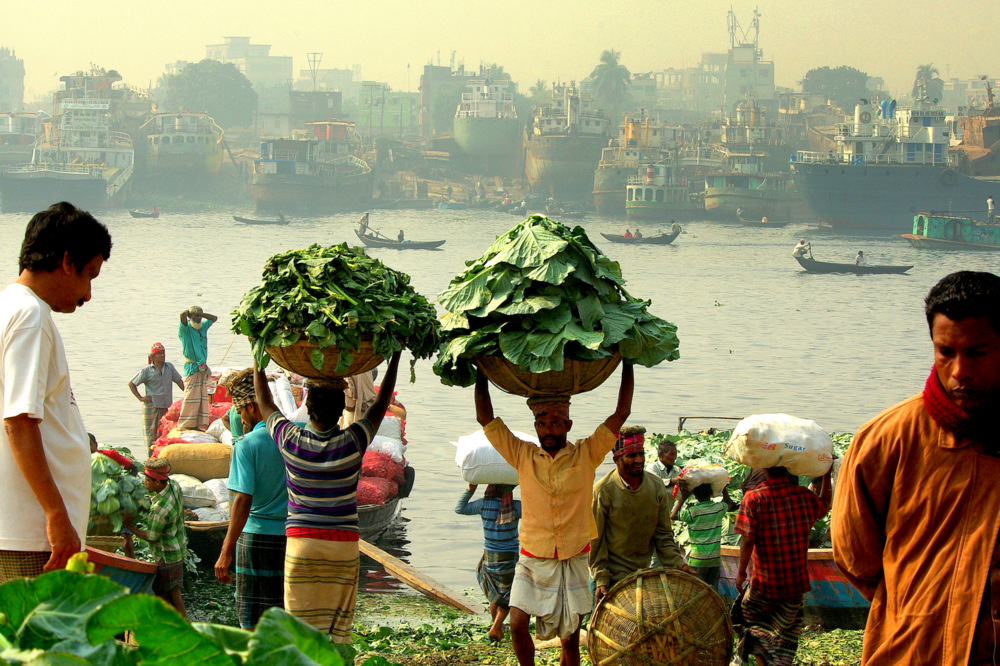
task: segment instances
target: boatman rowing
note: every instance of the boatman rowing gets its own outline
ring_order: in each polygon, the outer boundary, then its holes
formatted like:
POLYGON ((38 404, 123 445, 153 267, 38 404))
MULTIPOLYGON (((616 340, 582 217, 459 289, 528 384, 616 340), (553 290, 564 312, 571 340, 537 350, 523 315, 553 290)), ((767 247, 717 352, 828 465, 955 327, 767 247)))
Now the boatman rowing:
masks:
POLYGON ((521 550, 510 595, 510 618, 514 651, 521 666, 534 664, 535 647, 529 632, 529 616, 536 616, 536 637, 545 640, 558 636, 562 646, 561 666, 580 665, 579 633, 581 617, 591 611, 594 602, 589 589, 589 543, 598 535, 592 507, 594 472, 614 446, 620 430, 630 413, 634 385, 633 367, 624 362, 616 411, 591 436, 568 445, 566 437, 571 427, 568 397, 543 397, 528 399, 541 447, 519 439, 494 415, 487 378, 481 373, 477 376, 475 394, 477 418, 491 444, 517 471, 522 493, 522 517, 519 538, 521 550))

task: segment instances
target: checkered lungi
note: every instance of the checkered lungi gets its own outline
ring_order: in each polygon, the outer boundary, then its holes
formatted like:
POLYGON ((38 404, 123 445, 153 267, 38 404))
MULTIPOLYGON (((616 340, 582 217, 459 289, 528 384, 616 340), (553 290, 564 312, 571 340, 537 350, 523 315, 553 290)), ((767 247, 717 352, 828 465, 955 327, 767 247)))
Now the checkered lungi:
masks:
POLYGON ((284 574, 284 592, 285 610, 317 629, 330 634, 332 641, 336 643, 350 643, 352 626, 356 603, 359 571, 359 545, 357 541, 331 541, 310 538, 288 537, 287 541, 284 574))
POLYGON ((143 436, 146 443, 147 455, 151 454, 153 446, 158 436, 158 431, 161 419, 167 412, 168 408, 156 408, 150 403, 143 403, 143 436))
POLYGON ((180 429, 198 429, 205 430, 209 425, 210 414, 209 409, 209 397, 207 388, 209 373, 197 371, 184 378, 185 386, 182 403, 177 424, 180 429))
POLYGON ((184 565, 184 560, 168 564, 161 559, 158 563, 158 567, 152 587, 154 594, 169 600, 169 593, 181 587, 183 583, 184 565))
POLYGON ((510 592, 519 556, 517 552, 497 552, 484 550, 484 554, 477 567, 477 579, 484 593, 491 604, 495 604, 501 608, 508 609, 510 605, 510 592))
POLYGON ((536 637, 541 640, 547 640, 557 636, 561 639, 569 637, 580 627, 581 617, 593 609, 593 597, 589 588, 589 553, 584 553, 565 560, 553 558, 536 558, 521 554, 518 561, 510 595, 510 606, 519 609, 536 618, 536 637))
POLYGON ((17 578, 32 578, 43 574, 43 568, 51 556, 51 552, 0 550, 0 583, 17 578))
POLYGON ((744 639, 741 643, 741 654, 748 656, 756 652, 763 654, 767 666, 792 666, 803 626, 803 609, 802 594, 790 599, 775 600, 764 597, 756 593, 751 585, 745 593, 742 604, 745 629, 744 639))
POLYGON ((274 606, 283 607, 284 599, 284 568, 286 549, 286 537, 282 535, 268 535, 243 532, 237 541, 236 556, 236 573, 235 578, 237 615, 241 628, 253 630, 264 611, 274 606))

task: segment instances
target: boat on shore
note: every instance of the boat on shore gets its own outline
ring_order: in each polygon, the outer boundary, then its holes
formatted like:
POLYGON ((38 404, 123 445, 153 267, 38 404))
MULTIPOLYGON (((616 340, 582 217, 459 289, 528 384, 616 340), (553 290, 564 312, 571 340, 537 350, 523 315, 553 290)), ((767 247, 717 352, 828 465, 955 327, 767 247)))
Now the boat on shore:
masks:
POLYGON ((971 250, 1000 251, 1000 224, 979 221, 968 217, 956 216, 944 213, 919 213, 914 216, 912 234, 901 234, 915 248, 924 249, 971 250))
POLYGON ((849 273, 861 275, 876 274, 902 274, 914 267, 911 265, 874 265, 860 266, 853 263, 839 263, 823 262, 808 258, 795 257, 796 261, 808 272, 815 273, 849 273))
POLYGON ((681 226, 675 224, 670 233, 663 233, 653 236, 644 236, 640 238, 630 237, 626 237, 622 235, 608 234, 601 232, 601 235, 607 240, 614 243, 641 245, 668 245, 672 243, 682 231, 681 226))
POLYGON ((494 78, 482 70, 482 77, 469 80, 467 92, 463 92, 453 122, 453 133, 455 141, 463 152, 470 166, 482 167, 475 172, 487 174, 515 174, 522 153, 519 138, 520 124, 514 107, 513 94, 510 90, 512 83, 509 78, 494 78))

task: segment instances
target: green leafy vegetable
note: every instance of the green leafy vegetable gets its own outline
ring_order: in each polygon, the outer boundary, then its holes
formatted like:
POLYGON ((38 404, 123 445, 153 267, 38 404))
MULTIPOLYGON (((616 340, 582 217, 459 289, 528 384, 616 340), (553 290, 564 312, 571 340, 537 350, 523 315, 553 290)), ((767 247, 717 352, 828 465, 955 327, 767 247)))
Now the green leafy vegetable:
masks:
POLYGON ((371 337, 375 353, 385 357, 404 348, 410 349, 415 358, 428 358, 438 349, 440 327, 434 307, 410 286, 409 275, 387 268, 382 262, 368 257, 361 248, 350 248, 345 244, 328 247, 314 245, 302 250, 295 250, 271 257, 264 267, 262 283, 245 294, 234 315, 232 331, 251 337, 252 350, 259 367, 265 367, 270 359, 267 347, 287 347, 303 339, 317 345, 311 356, 313 366, 321 370, 324 363, 323 348, 334 347, 340 351, 337 372, 346 370, 352 360, 352 352, 360 348, 363 337, 371 337))
MULTIPOLYGON (((149 502, 144 484, 121 465, 102 453, 93 453, 91 459, 91 469, 92 491, 88 532, 92 532, 98 523, 108 524, 115 535, 121 531, 123 523, 123 514, 127 513, 140 520, 149 510, 149 502)), ((134 465, 139 465, 125 447, 119 447, 114 449, 130 459, 134 465)))
POLYGON ((649 367, 679 358, 676 326, 647 312, 650 301, 639 300, 627 293, 619 265, 595 247, 581 227, 571 229, 542 216, 532 216, 495 240, 482 257, 466 263, 468 269, 456 277, 437 299, 448 312, 442 319, 443 340, 434 370, 446 385, 469 386, 475 381, 475 357, 501 355, 524 371, 536 373, 564 369, 564 358, 585 361, 609 357, 619 352, 624 360, 649 367))

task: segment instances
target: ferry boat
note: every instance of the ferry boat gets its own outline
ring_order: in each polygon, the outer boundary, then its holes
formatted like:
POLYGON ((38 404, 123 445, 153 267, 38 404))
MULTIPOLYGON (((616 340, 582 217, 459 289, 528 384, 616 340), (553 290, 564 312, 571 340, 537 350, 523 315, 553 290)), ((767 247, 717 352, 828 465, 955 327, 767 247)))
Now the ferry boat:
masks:
POLYGON ((260 156, 254 163, 252 186, 254 200, 257 210, 292 211, 319 214, 327 214, 366 208, 371 200, 372 170, 368 164, 354 154, 361 144, 361 137, 352 121, 313 121, 307 123, 307 137, 265 140, 260 143, 260 156))
POLYGON ((593 108, 591 98, 580 93, 574 81, 567 85, 557 84, 553 86, 552 103, 537 110, 525 135, 524 147, 526 155, 525 173, 532 190, 546 192, 555 199, 561 201, 576 201, 588 199, 592 191, 594 172, 609 138, 609 124, 602 112, 593 108))
POLYGON ((639 174, 629 176, 626 187, 625 208, 627 217, 631 220, 668 221, 679 219, 689 219, 703 212, 703 206, 693 198, 687 179, 679 175, 677 166, 671 163, 661 162, 639 167, 639 174))
POLYGON ((511 80, 486 77, 471 80, 467 83, 469 90, 463 93, 453 123, 454 139, 470 161, 482 168, 481 173, 503 174, 516 172, 521 153, 521 146, 518 140, 520 126, 514 106, 511 80))
POLYGON ((901 235, 914 247, 920 249, 992 250, 1000 250, 1000 224, 985 222, 970 218, 946 214, 921 212, 913 217, 912 233, 901 235))
POLYGON ((187 182, 195 182, 218 175, 224 156, 222 144, 224 132, 207 113, 184 111, 186 112, 156 113, 139 128, 146 133, 146 168, 144 175, 161 180, 171 180, 187 182))
POLYGON ((43 115, 39 113, 13 112, 11 113, 0 113, 0 165, 22 164, 30 162, 36 138, 41 133, 43 115))
POLYGON ((668 150, 675 149, 684 139, 684 129, 651 122, 649 117, 634 119, 626 116, 616 139, 611 140, 608 146, 602 149, 601 158, 594 172, 593 197, 596 210, 599 215, 620 216, 625 210, 626 189, 630 177, 636 175, 636 170, 647 164, 656 162, 666 155, 668 150))
POLYGON ((950 129, 944 110, 922 94, 911 107, 897 107, 894 100, 875 105, 866 100, 856 105, 853 121, 837 125, 836 136, 837 150, 828 153, 800 151, 792 156, 791 167, 796 187, 805 202, 821 221, 835 228, 862 229, 903 233, 911 229, 913 217, 919 211, 985 211, 987 197, 1000 195, 1000 178, 970 177, 954 169, 949 157, 950 129))

